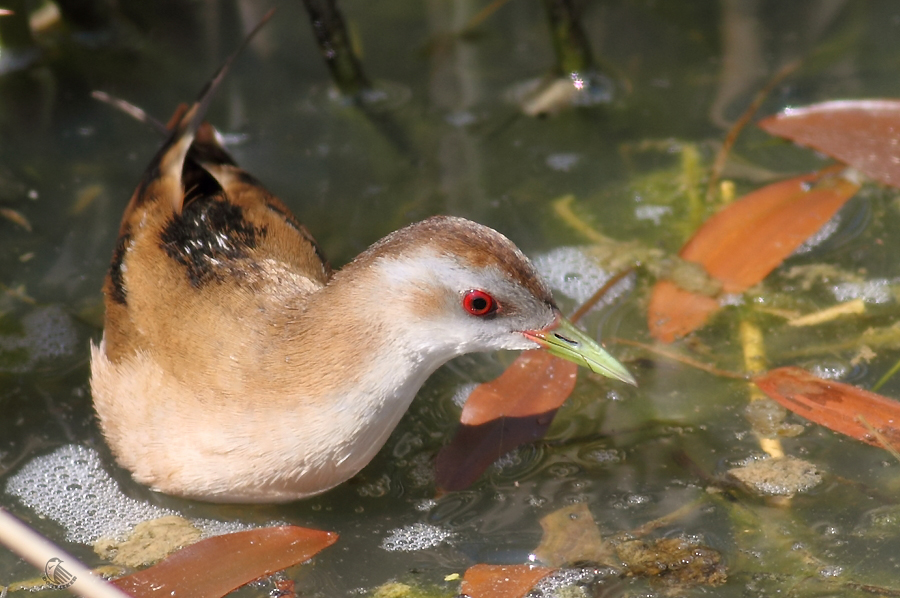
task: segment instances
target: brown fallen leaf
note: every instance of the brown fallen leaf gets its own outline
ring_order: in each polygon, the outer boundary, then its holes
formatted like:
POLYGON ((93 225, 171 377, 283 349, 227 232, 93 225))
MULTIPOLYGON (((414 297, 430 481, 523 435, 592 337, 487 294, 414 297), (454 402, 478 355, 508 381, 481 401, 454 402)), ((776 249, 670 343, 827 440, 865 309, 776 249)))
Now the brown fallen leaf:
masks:
POLYGON ((479 564, 471 567, 465 572, 460 593, 473 598, 523 598, 536 583, 554 571, 555 569, 530 565, 489 565, 479 564))
POLYGON ((900 101, 881 99, 831 101, 798 108, 791 108, 758 122, 759 126, 772 135, 781 136, 829 155, 849 165, 870 177, 894 187, 900 187, 900 148, 896 141, 900 133, 900 101))
POLYGON ((31 223, 21 212, 8 208, 0 208, 0 216, 21 227, 28 232, 32 232, 33 230, 31 223))
MULTIPOLYGON (((722 283, 723 293, 740 293, 761 281, 808 238, 820 229, 859 189, 859 185, 842 178, 835 167, 766 186, 743 197, 708 219, 678 254, 684 259, 702 265, 710 276, 722 283)), ((719 306, 714 298, 680 289, 671 282, 662 279, 654 287, 648 311, 648 326, 653 337, 664 342, 670 342, 700 327, 719 306)))
POLYGON ((542 563, 557 567, 579 562, 585 562, 614 565, 613 551, 611 545, 602 538, 600 531, 586 503, 581 502, 559 509, 543 517, 540 521, 543 532, 542 540, 534 553, 542 563))
POLYGON ((480 385, 471 393, 463 409, 460 426, 451 442, 439 452, 436 463, 436 482, 438 487, 450 491, 466 488, 479 477, 488 466, 505 453, 522 444, 542 438, 548 429, 557 410, 573 391, 577 375, 577 364, 557 358, 542 350, 524 351, 497 379, 480 385))
POLYGON ((770 397, 794 413, 837 432, 876 446, 882 446, 882 441, 895 448, 900 448, 900 402, 847 384, 823 379, 797 367, 784 367, 775 369, 755 378, 754 383, 770 397), (878 432, 882 439, 877 438, 867 426, 878 432))
POLYGON ((157 565, 114 581, 119 588, 137 598, 152 597, 218 598, 247 583, 309 559, 318 552, 334 543, 338 537, 335 533, 290 526, 282 526, 256 529, 213 537, 193 544, 171 555, 157 565))

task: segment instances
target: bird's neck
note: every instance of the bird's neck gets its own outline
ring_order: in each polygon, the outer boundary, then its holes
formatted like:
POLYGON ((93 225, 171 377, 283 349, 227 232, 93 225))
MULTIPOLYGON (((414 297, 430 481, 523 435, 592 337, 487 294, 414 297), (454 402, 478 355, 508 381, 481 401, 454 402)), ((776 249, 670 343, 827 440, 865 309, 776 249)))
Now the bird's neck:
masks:
POLYGON ((290 308, 281 328, 279 362, 271 364, 272 375, 281 379, 274 394, 281 396, 275 401, 287 408, 278 410, 282 422, 294 419, 305 435, 326 434, 321 439, 305 438, 308 443, 321 449, 335 469, 343 472, 338 477, 350 477, 372 459, 401 419, 418 391, 430 374, 452 356, 439 351, 418 350, 404 343, 403 326, 391 320, 369 289, 378 289, 377 281, 361 280, 367 273, 360 277, 338 276, 325 287, 305 299, 303 305, 290 308))
POLYGON ((346 270, 337 274, 325 287, 305 298, 302 305, 287 309, 280 339, 283 362, 272 365, 284 372, 299 395, 319 397, 343 412, 354 412, 363 417, 385 417, 394 426, 429 375, 454 355, 452 351, 414 341, 406 331, 415 327, 403 318, 405 314, 391 312, 392 301, 375 268, 354 268, 352 263, 346 270))

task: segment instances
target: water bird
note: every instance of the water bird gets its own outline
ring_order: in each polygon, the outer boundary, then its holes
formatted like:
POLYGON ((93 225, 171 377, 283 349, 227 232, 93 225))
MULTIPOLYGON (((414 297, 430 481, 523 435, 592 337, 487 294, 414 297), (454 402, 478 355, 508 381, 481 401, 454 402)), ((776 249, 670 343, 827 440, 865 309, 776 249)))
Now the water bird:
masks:
POLYGON ((498 231, 462 218, 439 215, 405 227, 376 242, 339 271, 333 272, 310 233, 278 198, 234 162, 203 115, 227 68, 223 67, 195 104, 174 118, 169 136, 147 168, 126 209, 103 289, 106 309, 102 341, 91 347, 91 389, 100 427, 118 463, 131 472, 135 480, 164 493, 213 502, 271 503, 296 500, 326 491, 358 473, 382 447, 428 376, 451 358, 469 352, 540 348, 632 385, 635 381, 622 365, 561 315, 547 286, 521 251, 498 231))

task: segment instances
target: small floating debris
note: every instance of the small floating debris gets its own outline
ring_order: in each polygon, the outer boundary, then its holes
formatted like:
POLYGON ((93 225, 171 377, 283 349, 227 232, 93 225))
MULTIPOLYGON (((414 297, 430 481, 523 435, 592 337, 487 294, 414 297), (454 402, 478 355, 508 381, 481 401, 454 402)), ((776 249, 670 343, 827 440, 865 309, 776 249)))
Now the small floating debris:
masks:
POLYGON ((807 491, 821 483, 823 477, 815 464, 791 456, 778 459, 765 458, 761 459, 754 459, 744 465, 729 470, 728 474, 742 483, 750 490, 761 496, 790 496, 807 491))

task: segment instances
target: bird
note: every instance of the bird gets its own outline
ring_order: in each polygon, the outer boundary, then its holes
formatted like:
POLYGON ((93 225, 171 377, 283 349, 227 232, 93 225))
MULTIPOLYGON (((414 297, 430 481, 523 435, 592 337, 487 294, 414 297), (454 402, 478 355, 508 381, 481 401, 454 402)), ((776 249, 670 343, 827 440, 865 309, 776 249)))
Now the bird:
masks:
POLYGON ((160 492, 202 501, 229 503, 279 503, 302 499, 329 490, 358 473, 383 446, 427 378, 451 358, 473 352, 543 348, 601 374, 631 384, 636 382, 624 366, 561 315, 548 287, 525 255, 500 232, 457 216, 434 216, 387 234, 338 271, 333 271, 314 239, 283 202, 237 165, 203 115, 227 67, 222 68, 191 108, 179 111, 170 123, 169 136, 147 167, 125 210, 103 289, 105 310, 103 334, 99 344, 91 343, 91 390, 98 423, 116 461, 138 482, 160 492))

